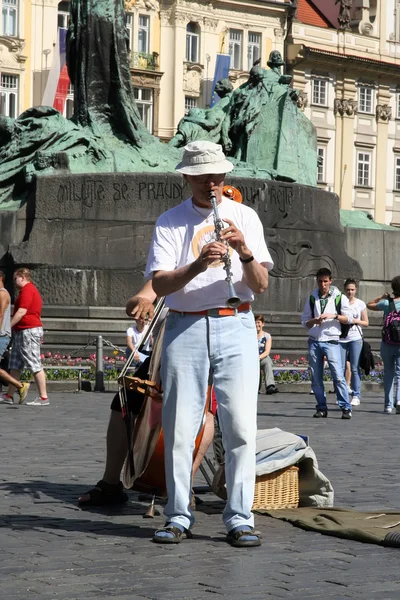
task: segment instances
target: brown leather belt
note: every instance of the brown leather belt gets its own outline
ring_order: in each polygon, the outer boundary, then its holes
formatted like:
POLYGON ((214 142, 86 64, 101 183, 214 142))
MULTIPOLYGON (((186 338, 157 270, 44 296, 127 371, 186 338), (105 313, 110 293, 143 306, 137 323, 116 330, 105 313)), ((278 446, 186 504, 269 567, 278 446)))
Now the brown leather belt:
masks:
POLYGON ((250 310, 251 306, 252 305, 248 302, 240 304, 236 309, 227 307, 225 308, 214 308, 206 310, 189 312, 170 309, 170 312, 185 315, 190 315, 213 316, 234 316, 238 312, 242 312, 250 310))

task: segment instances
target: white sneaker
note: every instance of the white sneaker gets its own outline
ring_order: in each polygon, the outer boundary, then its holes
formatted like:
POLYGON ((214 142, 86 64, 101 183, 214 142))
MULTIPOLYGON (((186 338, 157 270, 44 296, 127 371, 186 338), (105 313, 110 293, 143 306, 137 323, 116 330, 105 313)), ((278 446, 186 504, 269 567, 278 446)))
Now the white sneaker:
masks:
POLYGON ((386 414, 391 414, 393 412, 393 408, 387 407, 387 408, 385 407, 383 412, 386 414))
POLYGON ((353 396, 353 397, 351 401, 351 405, 355 406, 359 406, 360 404, 360 398, 356 396, 353 396))
POLYGON ((0 396, 0 404, 7 404, 11 405, 14 403, 13 398, 12 398, 5 393, 0 396))
POLYGON ((28 406, 45 406, 49 405, 49 399, 47 398, 44 400, 43 400, 39 397, 38 397, 33 400, 34 401, 28 402, 25 404, 28 406))

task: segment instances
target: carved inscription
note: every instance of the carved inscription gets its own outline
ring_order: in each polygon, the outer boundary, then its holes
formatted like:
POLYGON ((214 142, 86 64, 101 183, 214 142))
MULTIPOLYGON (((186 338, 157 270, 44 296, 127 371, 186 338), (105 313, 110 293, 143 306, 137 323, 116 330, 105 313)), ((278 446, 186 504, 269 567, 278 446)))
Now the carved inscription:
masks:
MULTIPOLYGON (((292 187, 280 186, 270 186, 268 189, 268 204, 270 205, 277 206, 278 210, 283 214, 288 214, 292 206, 293 197, 294 193, 292 187)), ((268 210, 267 206, 264 210, 268 210)))
POLYGON ((182 199, 184 185, 176 182, 160 182, 156 183, 146 182, 139 182, 139 200, 145 199, 150 200, 178 199, 182 199))
POLYGON ((105 190, 103 185, 100 181, 92 180, 87 180, 83 183, 66 182, 66 183, 60 185, 57 194, 57 199, 59 203, 78 202, 82 203, 84 206, 91 207, 97 203, 105 200, 106 198, 105 190))

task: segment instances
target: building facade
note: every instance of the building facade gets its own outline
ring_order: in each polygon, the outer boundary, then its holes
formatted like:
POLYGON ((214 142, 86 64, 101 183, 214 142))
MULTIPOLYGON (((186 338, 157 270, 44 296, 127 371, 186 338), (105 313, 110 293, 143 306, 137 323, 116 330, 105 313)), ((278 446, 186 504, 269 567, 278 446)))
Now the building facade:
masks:
POLYGON ((30 0, 0 0, 1 5, 0 18, 0 116, 17 117, 27 106, 31 93, 31 83, 29 75, 31 66, 29 53, 31 25, 30 26, 31 10, 30 0))
POLYGON ((342 209, 366 210, 377 222, 400 226, 400 6, 397 0, 354 1, 347 15, 344 10, 346 2, 340 2, 336 5, 318 0, 299 0, 297 13, 290 26, 286 49, 287 71, 293 74, 295 87, 302 91, 301 102, 305 112, 317 128, 320 162, 318 170, 318 186, 338 193, 342 209))
POLYGON ((253 64, 257 59, 265 66, 271 49, 277 49, 283 54, 288 2, 271 2, 264 0, 215 0, 211 2, 207 0, 160 0, 161 35, 160 60, 161 69, 164 74, 161 84, 160 103, 160 125, 159 132, 161 139, 169 140, 174 134, 179 121, 192 107, 206 108, 210 103, 217 53, 230 54, 230 67, 229 76, 235 88, 245 81, 253 64))

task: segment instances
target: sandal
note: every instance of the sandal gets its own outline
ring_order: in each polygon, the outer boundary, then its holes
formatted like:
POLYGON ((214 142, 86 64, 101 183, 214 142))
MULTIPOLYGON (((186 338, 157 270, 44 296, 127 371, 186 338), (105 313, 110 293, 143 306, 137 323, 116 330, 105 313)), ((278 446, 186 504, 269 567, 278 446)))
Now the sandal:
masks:
POLYGON ((184 528, 183 531, 179 528, 173 525, 173 523, 167 523, 164 527, 156 530, 152 540, 157 543, 168 544, 175 544, 179 543, 184 539, 191 539, 193 536, 190 530, 184 528), (160 536, 159 533, 167 533, 165 532, 172 534, 172 537, 168 536, 160 536))
POLYGON ((232 530, 228 533, 226 537, 226 541, 232 546, 237 547, 253 547, 261 545, 261 537, 260 533, 252 528, 243 530, 238 528, 232 530))
POLYGON ((80 507, 93 506, 106 506, 122 504, 126 503, 129 499, 127 495, 123 490, 122 482, 115 484, 109 484, 102 480, 100 480, 95 487, 86 493, 77 500, 80 507), (83 500, 83 496, 87 495, 89 495, 89 500, 83 500))

